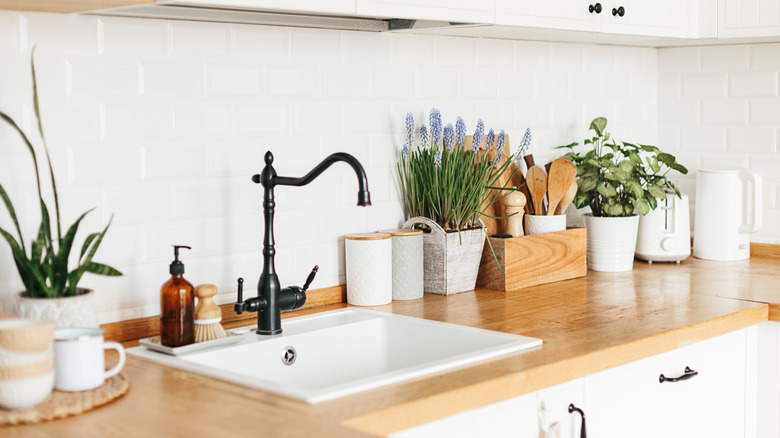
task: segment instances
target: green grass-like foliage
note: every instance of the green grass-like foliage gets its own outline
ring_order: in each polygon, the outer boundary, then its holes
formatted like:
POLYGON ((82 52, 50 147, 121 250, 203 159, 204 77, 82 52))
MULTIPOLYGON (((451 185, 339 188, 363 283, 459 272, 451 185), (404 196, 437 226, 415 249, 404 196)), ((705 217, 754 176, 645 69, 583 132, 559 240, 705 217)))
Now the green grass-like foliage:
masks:
MULTIPOLYGON (((461 147, 454 147, 448 150, 432 141, 430 147, 419 146, 396 164, 409 217, 419 216, 426 217, 436 222, 447 232, 458 231, 483 227, 478 218, 485 212, 480 208, 490 195, 490 189, 509 190, 505 187, 495 187, 496 182, 513 160, 511 156, 501 165, 494 167, 488 154, 483 152, 476 153, 461 147), (441 163, 437 166, 436 155, 441 152, 441 163)), ((496 196, 488 206, 500 199, 504 196, 496 196)))
POLYGON ((589 129, 594 131, 596 135, 590 139, 584 140, 584 144, 593 147, 584 153, 574 151, 577 142, 557 147, 571 150, 562 157, 576 163, 578 192, 574 200, 575 207, 579 208, 589 205, 595 217, 619 217, 632 215, 635 210, 644 215, 658 206, 658 200, 665 200, 669 191, 680 197, 680 190, 665 177, 672 169, 686 175, 688 170, 671 155, 663 152, 655 146, 628 143, 614 140, 606 130, 607 118, 599 117, 592 121, 589 129))
POLYGON ((42 220, 36 237, 32 242, 29 252, 25 246, 21 229, 14 207, 5 189, 0 184, 0 196, 13 222, 18 239, 5 229, 0 228, 0 233, 9 245, 19 274, 24 285, 28 296, 36 298, 49 298, 77 295, 77 286, 84 273, 88 272, 99 275, 118 276, 122 275, 119 271, 109 266, 91 261, 106 234, 111 220, 101 232, 89 234, 82 245, 77 267, 69 272, 68 261, 80 223, 91 210, 84 213, 62 235, 58 195, 49 152, 44 139, 39 107, 34 61, 31 54, 31 62, 34 110, 39 132, 43 143, 54 199, 57 237, 55 241, 52 235, 52 224, 48 207, 44 201, 37 155, 31 142, 15 121, 0 110, 0 118, 13 128, 20 136, 30 152, 34 166, 42 220))

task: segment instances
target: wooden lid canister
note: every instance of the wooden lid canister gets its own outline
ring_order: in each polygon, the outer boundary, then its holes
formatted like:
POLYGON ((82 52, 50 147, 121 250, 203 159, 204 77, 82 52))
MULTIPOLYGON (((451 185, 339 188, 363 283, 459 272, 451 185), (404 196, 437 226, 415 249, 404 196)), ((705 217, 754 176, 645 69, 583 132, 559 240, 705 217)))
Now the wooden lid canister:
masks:
POLYGON ((363 306, 372 306, 388 304, 392 301, 392 244, 391 235, 386 233, 358 233, 345 236, 346 281, 347 295, 347 302, 352 305, 363 306))

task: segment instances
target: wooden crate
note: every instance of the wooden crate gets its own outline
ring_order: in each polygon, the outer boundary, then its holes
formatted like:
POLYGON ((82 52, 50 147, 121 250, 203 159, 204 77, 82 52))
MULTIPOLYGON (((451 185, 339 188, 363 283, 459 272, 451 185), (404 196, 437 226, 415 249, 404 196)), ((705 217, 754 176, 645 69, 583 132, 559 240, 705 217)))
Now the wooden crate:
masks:
POLYGON ((586 256, 586 228, 572 228, 564 231, 506 239, 489 238, 498 260, 505 272, 505 276, 501 273, 489 246, 485 243, 477 281, 477 288, 481 288, 500 291, 512 291, 536 285, 585 276, 587 271, 586 256))

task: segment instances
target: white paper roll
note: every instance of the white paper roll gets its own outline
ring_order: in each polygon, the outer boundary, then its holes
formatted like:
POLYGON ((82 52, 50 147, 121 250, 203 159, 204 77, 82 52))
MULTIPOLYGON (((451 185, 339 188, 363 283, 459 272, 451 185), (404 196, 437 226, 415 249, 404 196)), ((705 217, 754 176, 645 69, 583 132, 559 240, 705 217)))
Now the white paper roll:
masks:
POLYGON ((346 270, 347 304, 362 306, 371 306, 389 304, 392 300, 392 242, 389 234, 378 233, 346 235, 345 244, 346 270))

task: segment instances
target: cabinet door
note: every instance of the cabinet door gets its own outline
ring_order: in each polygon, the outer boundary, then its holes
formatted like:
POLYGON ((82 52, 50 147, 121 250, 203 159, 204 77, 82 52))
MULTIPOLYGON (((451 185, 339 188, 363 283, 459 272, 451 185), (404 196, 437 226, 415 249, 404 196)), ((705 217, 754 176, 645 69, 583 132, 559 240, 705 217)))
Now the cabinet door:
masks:
POLYGON ((608 33, 662 37, 688 37, 688 0, 608 0, 604 2, 605 10, 600 14, 604 17, 603 32, 608 33), (622 10, 623 16, 619 15, 622 10))
POLYGON ((356 9, 358 15, 382 18, 392 18, 426 20, 438 20, 469 23, 494 24, 494 0, 357 0, 356 9))
POLYGON ((355 0, 330 0, 326 1, 316 0, 174 0, 169 3, 182 4, 210 7, 220 7, 253 10, 326 14, 339 15, 345 15, 350 16, 355 14, 355 0))
POLYGON ((585 378, 585 406, 587 410, 589 431, 593 436, 670 437, 674 436, 739 438, 745 436, 746 384, 746 329, 596 374, 585 378), (659 375, 675 378, 683 375, 687 366, 699 373, 687 380, 659 383, 659 375))
POLYGON ((780 35, 780 0, 718 0, 718 38, 764 36, 773 36, 780 35))
POLYGON ((496 24, 531 27, 589 31, 601 31, 601 17, 605 15, 605 1, 599 0, 496 0, 496 24), (602 10, 600 14, 596 12, 595 4, 600 4, 602 10))

